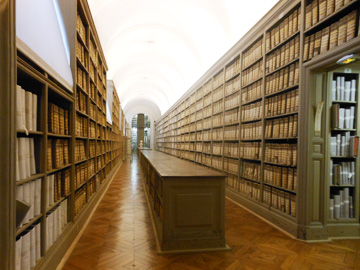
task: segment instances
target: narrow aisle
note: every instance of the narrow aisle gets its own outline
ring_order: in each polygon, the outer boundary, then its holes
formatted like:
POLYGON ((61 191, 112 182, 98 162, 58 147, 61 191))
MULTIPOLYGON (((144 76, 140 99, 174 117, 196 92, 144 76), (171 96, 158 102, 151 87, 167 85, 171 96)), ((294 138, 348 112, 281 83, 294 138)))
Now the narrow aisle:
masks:
POLYGON ((85 231, 65 265, 64 270, 89 270, 94 269, 107 270, 130 269, 176 269, 180 270, 211 269, 264 269, 268 270, 273 269, 360 269, 360 240, 340 240, 328 243, 307 244, 290 238, 230 201, 226 199, 226 241, 233 251, 227 252, 195 253, 191 254, 165 255, 157 255, 155 241, 136 157, 132 162, 126 161, 119 170, 85 231))

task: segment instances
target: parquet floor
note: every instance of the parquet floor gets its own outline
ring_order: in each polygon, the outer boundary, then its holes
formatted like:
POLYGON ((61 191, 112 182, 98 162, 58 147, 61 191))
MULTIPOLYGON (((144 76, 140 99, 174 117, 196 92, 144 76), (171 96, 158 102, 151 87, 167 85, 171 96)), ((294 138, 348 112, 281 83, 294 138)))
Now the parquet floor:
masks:
POLYGON ((339 240, 328 243, 319 243, 313 244, 301 242, 290 238, 230 201, 226 200, 226 241, 233 251, 219 252, 167 255, 157 255, 155 242, 147 206, 136 158, 132 162, 126 161, 117 173, 113 181, 85 231, 65 265, 63 270, 90 270, 94 269, 105 270, 131 269, 176 270, 216 269, 237 270, 244 269, 249 270, 296 269, 322 269, 327 270, 360 269, 360 240, 339 240))

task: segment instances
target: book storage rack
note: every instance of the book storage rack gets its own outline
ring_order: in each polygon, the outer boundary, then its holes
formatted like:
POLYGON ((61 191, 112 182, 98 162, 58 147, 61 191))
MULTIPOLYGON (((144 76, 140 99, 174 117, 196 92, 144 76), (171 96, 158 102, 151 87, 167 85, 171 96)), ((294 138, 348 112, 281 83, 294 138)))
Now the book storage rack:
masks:
MULTIPOLYGON (((313 77, 309 77, 314 66, 320 70, 319 62, 332 56, 333 62, 344 55, 344 48, 351 53, 359 52, 359 1, 281 1, 223 57, 174 105, 170 108, 156 124, 156 149, 192 162, 226 173, 227 196, 243 205, 296 237, 309 240, 320 239, 336 236, 360 236, 355 228, 359 228, 359 211, 357 207, 360 198, 358 188, 351 186, 344 186, 345 190, 340 195, 348 201, 353 200, 353 217, 351 221, 354 226, 350 233, 344 234, 340 233, 344 220, 330 218, 329 206, 336 199, 338 203, 341 187, 334 186, 327 183, 318 180, 318 170, 325 174, 325 168, 330 168, 330 162, 321 161, 321 167, 310 165, 306 162, 312 159, 312 151, 308 150, 309 134, 312 123, 309 104, 316 98, 310 93, 314 90, 313 77), (322 186, 327 186, 329 191, 324 194, 320 191, 322 186), (320 184, 315 189, 309 188, 316 183, 320 184), (191 130, 187 128, 195 120, 191 130), (324 7, 328 8, 324 16, 324 7), (312 204, 318 200, 317 205, 312 204)), ((331 157, 336 170, 349 172, 357 158, 344 157, 331 157)), ((358 130, 354 127, 348 130, 331 129, 331 136, 322 142, 329 146, 330 137, 339 134, 349 137, 354 137, 358 130)), ((343 108, 357 112, 355 102, 334 102, 343 108)), ((346 82, 356 75, 346 75, 346 82)), ((323 123, 329 118, 322 118, 323 123)))
POLYGON ((74 89, 66 88, 29 56, 18 49, 16 63, 17 84, 14 88, 16 99, 14 128, 16 133, 15 145, 14 188, 13 205, 17 199, 30 204, 30 211, 18 229, 13 223, 14 237, 10 251, 13 261, 6 269, 49 269, 58 264, 77 235, 106 189, 111 179, 123 160, 123 141, 124 127, 120 125, 120 114, 124 115, 120 106, 120 101, 115 90, 113 100, 113 124, 106 122, 106 90, 107 86, 106 75, 107 67, 87 3, 80 1, 60 2, 66 9, 63 14, 66 19, 67 34, 70 45, 71 66, 74 77, 74 89))

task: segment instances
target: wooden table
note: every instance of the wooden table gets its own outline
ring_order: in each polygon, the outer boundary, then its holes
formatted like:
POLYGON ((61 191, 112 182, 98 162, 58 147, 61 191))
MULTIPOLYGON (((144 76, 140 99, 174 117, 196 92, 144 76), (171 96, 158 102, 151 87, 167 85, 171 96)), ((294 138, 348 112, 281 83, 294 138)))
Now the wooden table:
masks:
POLYGON ((141 150, 139 155, 141 170, 147 195, 153 218, 158 244, 158 253, 186 252, 220 250, 227 250, 225 239, 224 218, 225 220, 225 175, 195 164, 161 152, 141 150))

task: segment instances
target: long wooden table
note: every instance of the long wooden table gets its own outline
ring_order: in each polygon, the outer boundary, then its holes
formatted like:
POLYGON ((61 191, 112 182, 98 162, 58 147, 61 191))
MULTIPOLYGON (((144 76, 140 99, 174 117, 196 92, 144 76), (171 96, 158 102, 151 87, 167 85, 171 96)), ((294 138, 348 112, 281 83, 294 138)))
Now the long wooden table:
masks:
POLYGON ((144 184, 152 214, 157 236, 159 253, 186 252, 217 250, 227 250, 224 225, 225 215, 225 175, 195 164, 164 153, 152 150, 141 150, 139 154, 140 163, 144 184))

